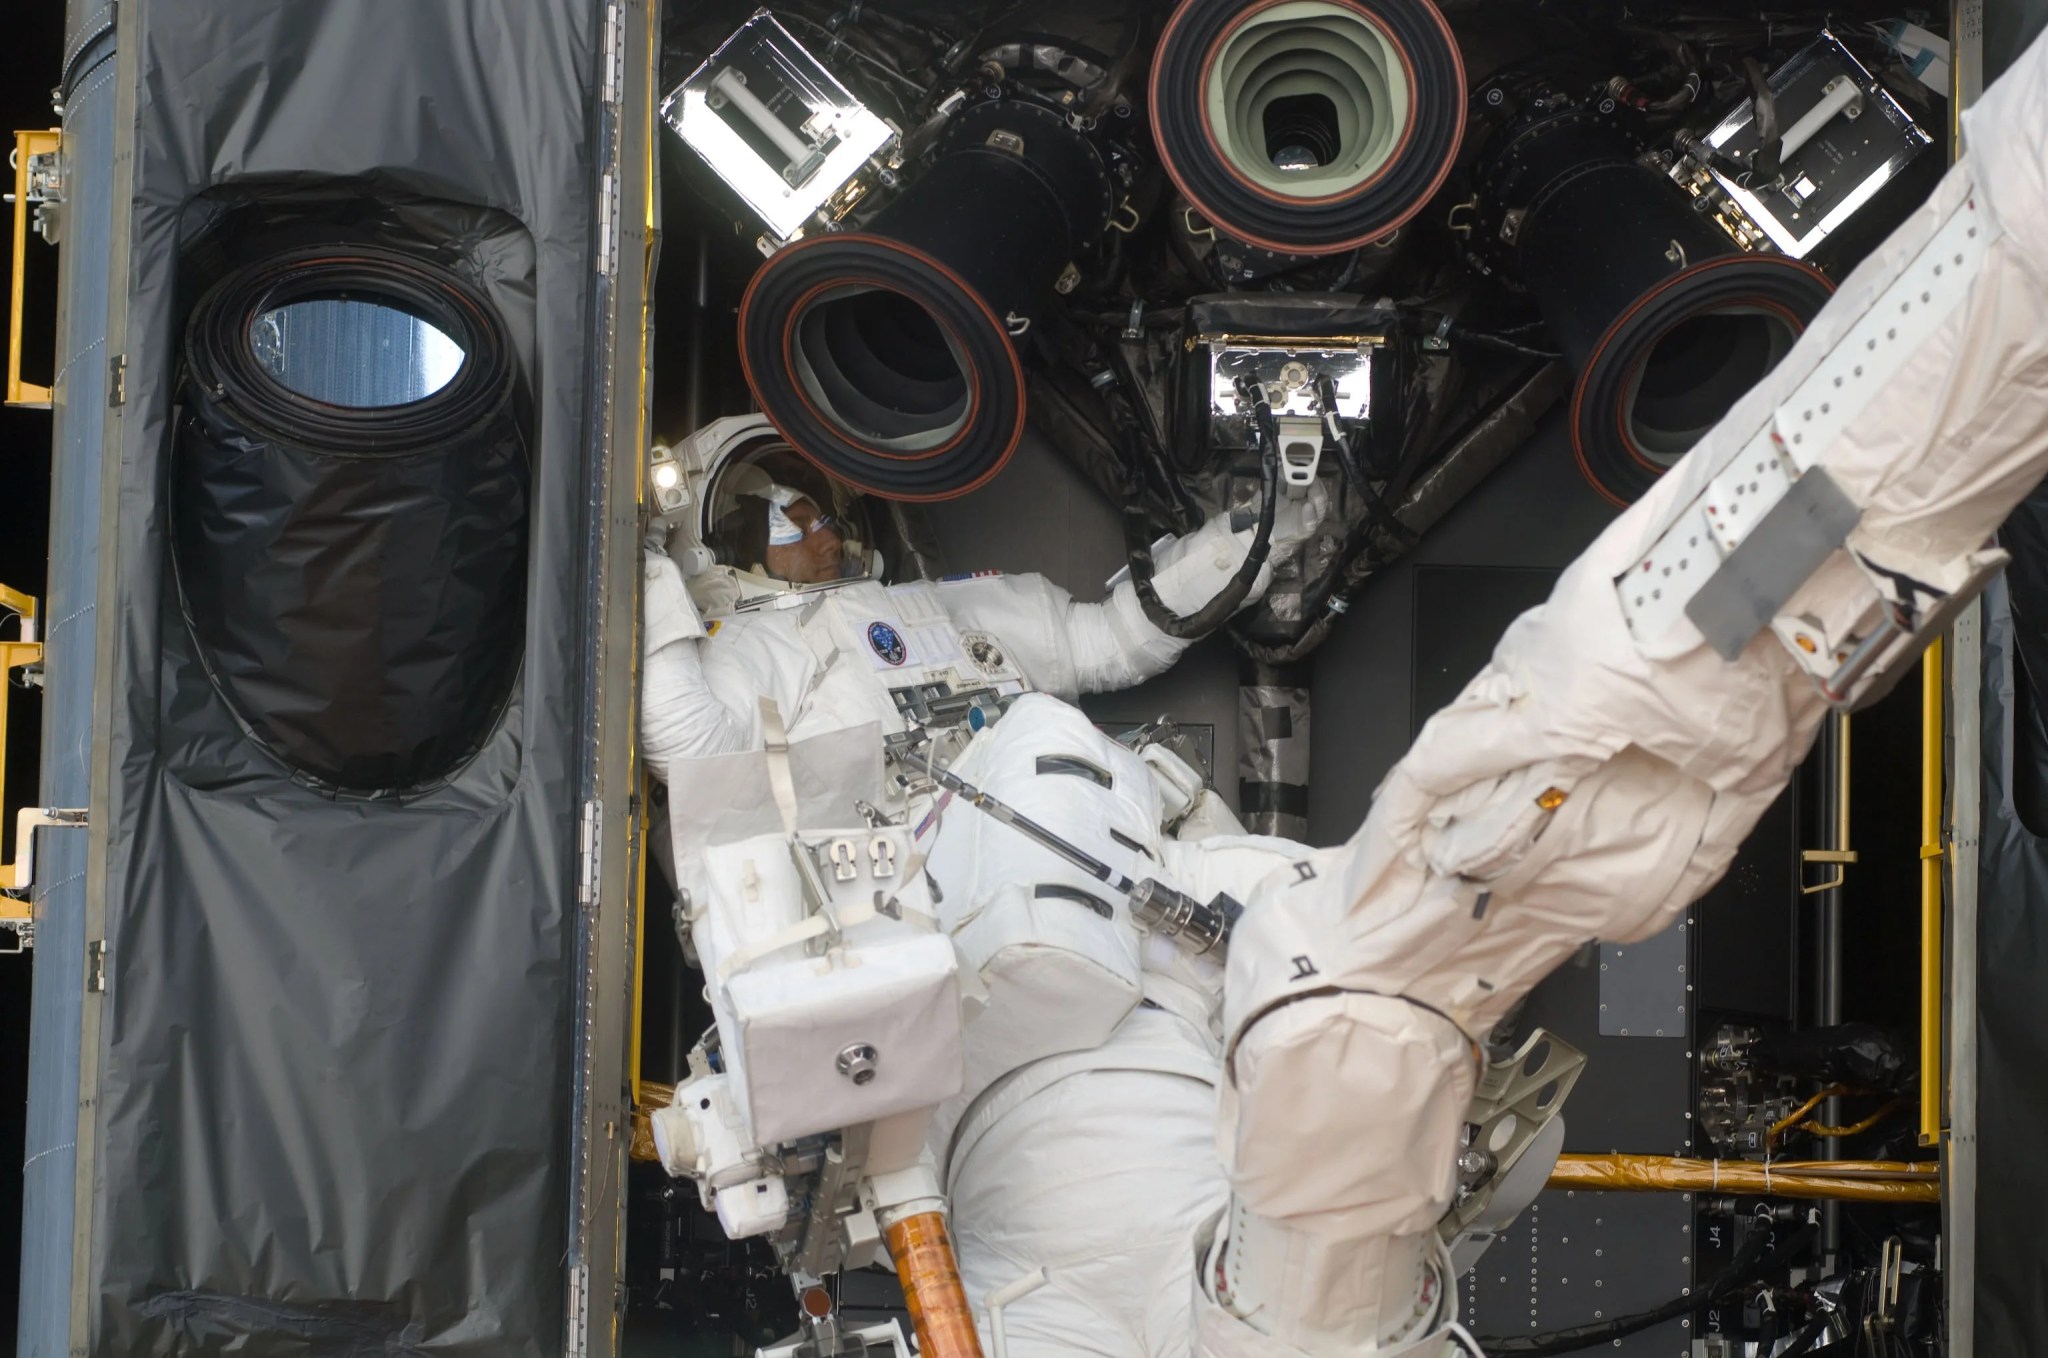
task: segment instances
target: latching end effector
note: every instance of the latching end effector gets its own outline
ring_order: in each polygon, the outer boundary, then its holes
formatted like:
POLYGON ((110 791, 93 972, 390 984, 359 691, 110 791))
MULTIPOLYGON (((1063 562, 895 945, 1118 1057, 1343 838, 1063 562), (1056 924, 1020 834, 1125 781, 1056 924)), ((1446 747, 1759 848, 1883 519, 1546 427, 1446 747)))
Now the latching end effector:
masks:
POLYGON ((1945 589, 1901 573, 1888 572, 1860 554, 1855 560, 1874 588, 1874 598, 1857 623, 1831 632, 1820 619, 1810 615, 1780 615, 1771 620, 1772 631, 1815 682, 1825 702, 1844 711, 1865 706, 1884 697, 1971 600, 1984 589, 2010 557, 2002 549, 1986 548, 1971 552, 1953 565, 1958 580, 1945 589))

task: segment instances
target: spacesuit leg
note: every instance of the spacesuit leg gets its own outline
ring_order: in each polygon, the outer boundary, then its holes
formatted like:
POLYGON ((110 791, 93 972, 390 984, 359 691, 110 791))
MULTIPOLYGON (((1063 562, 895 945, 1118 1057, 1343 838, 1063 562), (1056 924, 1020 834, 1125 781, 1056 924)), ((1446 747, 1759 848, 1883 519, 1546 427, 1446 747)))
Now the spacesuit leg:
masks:
POLYGON ((1826 710, 1882 692, 1998 562, 1982 545, 2048 465, 2048 42, 2048 38, 2039 41, 1965 120, 1970 150, 1920 212, 1848 279, 1781 365, 1565 573, 1549 601, 1511 626, 1487 668, 1428 726, 1382 787, 1367 822, 1345 847, 1306 855, 1255 891, 1230 946, 1221 1142, 1233 1196, 1199 1268, 1196 1351, 1208 1355, 1451 1353, 1454 1318, 1431 1227, 1451 1199, 1458 1126, 1475 1070, 1474 1042, 1543 976, 1589 940, 1636 940, 1664 926, 1714 883, 1803 757, 1826 710))
POLYGON ((985 1348, 995 1355, 988 1297, 1044 1270, 1044 1283, 1003 1307, 1000 1319, 1007 1358, 1055 1358, 1076 1353, 1111 1358, 1179 1358, 1188 1351, 1189 1242, 1200 1225, 1220 1208, 1226 1191, 1214 1144, 1217 1059, 1207 1038, 1175 1015, 1147 1007, 1136 1010, 1101 1048, 1045 1060, 998 1085, 961 1130, 947 1183, 962 1279, 982 1318, 985 1348))

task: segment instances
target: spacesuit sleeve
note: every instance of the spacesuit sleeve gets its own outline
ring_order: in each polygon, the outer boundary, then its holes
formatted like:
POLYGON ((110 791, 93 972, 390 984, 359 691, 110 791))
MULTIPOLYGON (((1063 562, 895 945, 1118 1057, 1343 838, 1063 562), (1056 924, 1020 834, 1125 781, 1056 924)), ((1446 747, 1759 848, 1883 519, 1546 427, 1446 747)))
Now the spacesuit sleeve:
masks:
MULTIPOLYGON (((966 629, 987 632, 1001 640, 1034 688, 1065 698, 1132 687, 1169 669, 1191 643, 1167 635, 1149 622, 1129 580, 1118 583, 1108 599, 1094 603, 1077 603, 1069 592, 1038 574, 952 581, 939 586, 948 613, 966 629)), ((1162 602, 1179 615, 1193 614, 1226 587, 1246 557, 1249 534, 1232 532, 1227 517, 1219 515, 1188 535, 1166 545, 1155 554, 1154 586, 1162 602)), ((1263 569, 1245 601, 1247 607, 1262 596, 1271 572, 1263 569)))
POLYGON ((736 711, 723 704, 706 680, 700 650, 707 633, 675 563, 663 553, 648 553, 644 565, 644 654, 640 723, 643 757, 656 777, 667 783, 675 760, 738 752, 759 746, 758 717, 751 711, 736 711))

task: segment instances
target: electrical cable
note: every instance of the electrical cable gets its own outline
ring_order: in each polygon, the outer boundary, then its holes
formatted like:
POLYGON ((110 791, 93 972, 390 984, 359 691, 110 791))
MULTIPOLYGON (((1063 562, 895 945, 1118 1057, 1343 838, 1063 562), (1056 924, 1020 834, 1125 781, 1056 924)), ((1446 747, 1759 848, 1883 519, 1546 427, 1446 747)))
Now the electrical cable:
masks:
POLYGON ((1112 339, 1106 346, 1108 358, 1115 380, 1104 393, 1106 400, 1114 406, 1120 399, 1129 401, 1130 434, 1147 467, 1158 480, 1174 518, 1175 531, 1187 531, 1198 525, 1204 517, 1203 507, 1173 468, 1165 450, 1166 440, 1154 417, 1154 413, 1122 344, 1112 339))
POLYGON ((1250 638, 1233 629, 1232 640, 1244 655, 1264 663, 1283 664, 1301 659, 1322 643, 1346 609, 1351 595, 1383 567, 1405 554, 1418 539, 1533 433, 1537 418, 1559 400, 1569 380, 1562 364, 1546 364, 1526 372, 1496 404, 1454 436, 1439 457, 1427 457, 1439 444, 1412 437, 1404 448, 1401 462, 1380 491, 1383 499, 1394 506, 1395 532, 1364 525, 1348 539, 1333 573, 1304 596, 1301 616, 1310 620, 1297 636, 1278 644, 1250 638))
POLYGON ((1882 1120, 1905 1106, 1905 1099, 1893 1099, 1868 1116, 1852 1124, 1840 1127, 1828 1126, 1809 1120, 1798 1122, 1793 1129, 1821 1138, 1836 1139, 1857 1135, 1868 1130, 1882 1120))
POLYGON ((1130 556, 1130 581, 1149 622, 1171 637, 1190 640, 1206 636, 1230 618, 1244 603, 1270 555, 1271 536, 1279 499, 1279 436, 1277 424, 1262 386, 1239 379, 1239 400, 1251 409, 1261 445, 1261 502, 1252 544, 1233 578, 1211 599, 1191 615, 1178 615, 1158 596, 1153 581, 1154 569, 1144 513, 1133 497, 1126 497, 1123 519, 1130 556))
POLYGON ((1648 1311, 1539 1335, 1481 1339, 1481 1344, 1493 1358, 1516 1355, 1546 1356, 1579 1352, 1594 1345, 1619 1340, 1673 1319, 1703 1312, 1736 1295, 1775 1270, 1780 1263, 1806 1248, 1818 1228, 1809 1224, 1772 1246, 1763 1232, 1751 1232, 1728 1267, 1709 1284, 1648 1311))
POLYGON ((1828 1099, 1855 1092, 1842 1085, 1831 1085, 1810 1098, 1792 1113, 1770 1126, 1766 1139, 1766 1145, 1774 1144, 1784 1132, 1793 1128, 1822 1103, 1828 1099))

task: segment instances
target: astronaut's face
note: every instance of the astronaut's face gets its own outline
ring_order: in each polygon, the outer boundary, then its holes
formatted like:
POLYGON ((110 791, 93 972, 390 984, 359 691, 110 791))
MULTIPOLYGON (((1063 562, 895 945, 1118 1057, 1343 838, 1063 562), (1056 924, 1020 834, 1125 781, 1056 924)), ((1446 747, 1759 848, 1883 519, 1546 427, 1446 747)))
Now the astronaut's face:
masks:
POLYGON ((807 498, 794 500, 784 511, 789 519, 804 535, 799 542, 788 545, 768 545, 763 565, 770 573, 791 583, 804 584, 821 583, 840 579, 843 573, 844 540, 829 517, 823 516, 817 506, 807 498))

